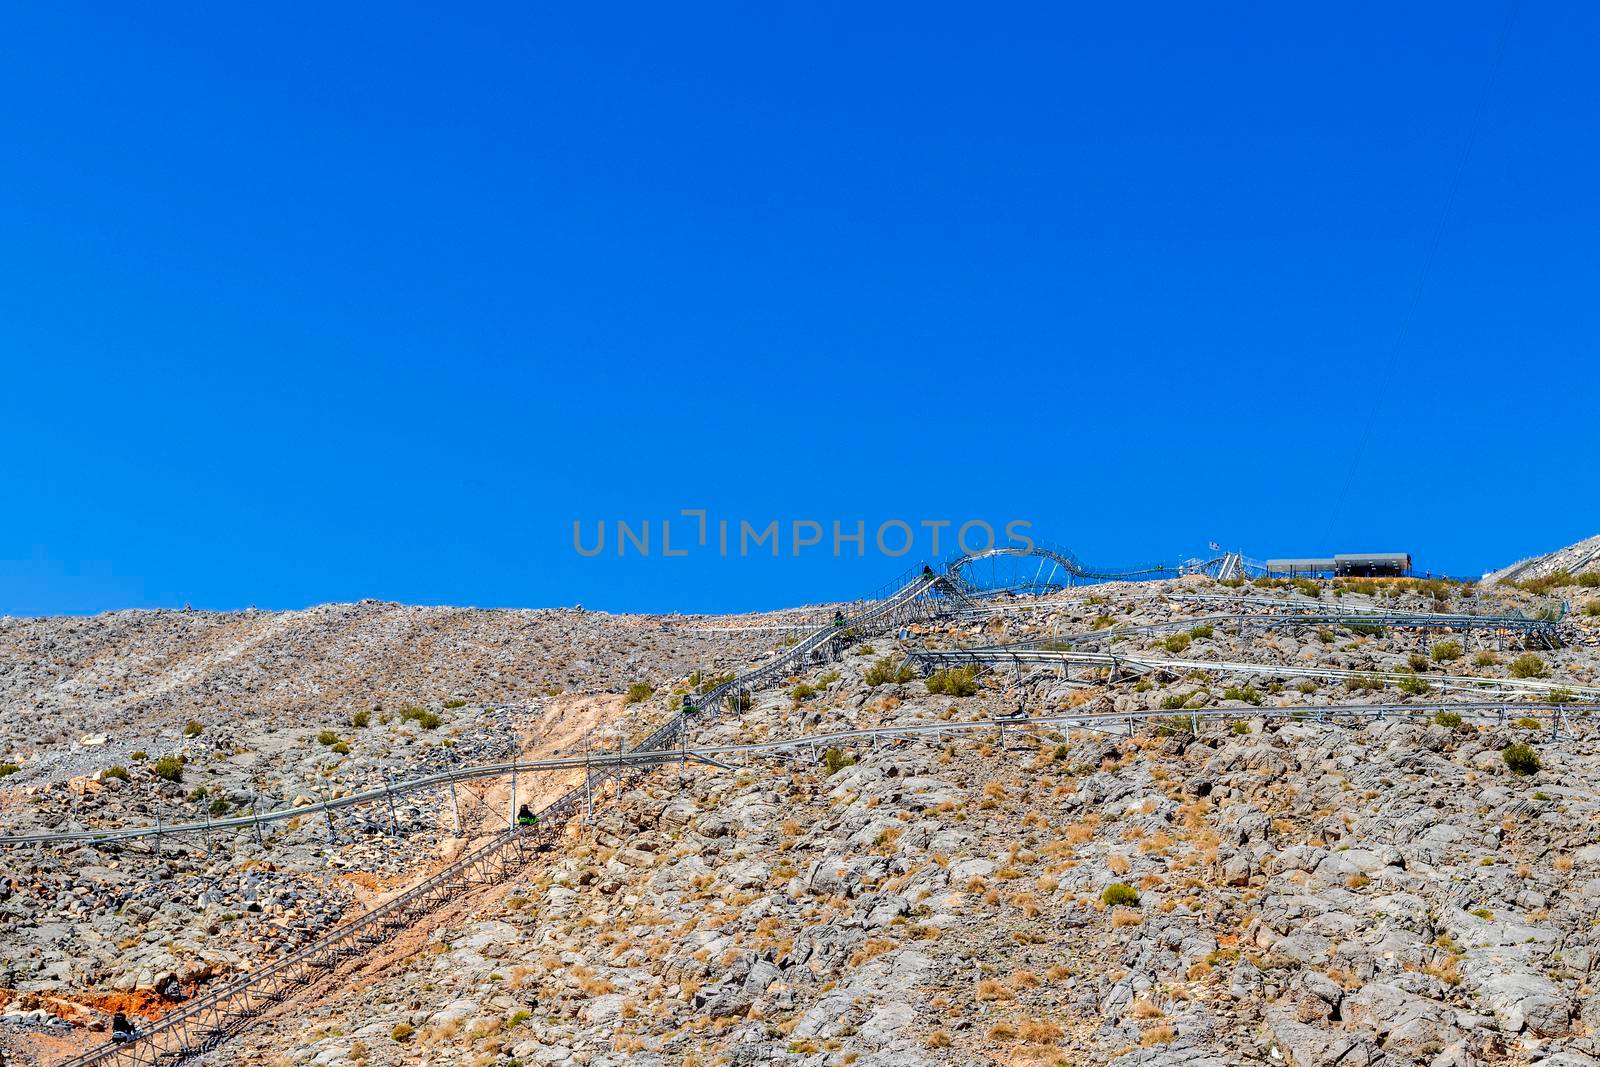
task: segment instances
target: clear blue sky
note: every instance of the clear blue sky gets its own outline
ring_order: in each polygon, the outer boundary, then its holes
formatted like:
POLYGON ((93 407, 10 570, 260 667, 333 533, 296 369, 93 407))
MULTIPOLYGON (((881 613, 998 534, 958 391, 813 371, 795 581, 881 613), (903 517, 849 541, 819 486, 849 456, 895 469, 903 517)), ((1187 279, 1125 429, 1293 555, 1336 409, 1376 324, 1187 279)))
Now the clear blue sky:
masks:
POLYGON ((1593 59, 1600 9, 1582 4, 1524 3, 1495 62, 1508 7, 1501 4, 874 6, 491 5, 466 14, 440 5, 10 5, 0 25, 0 325, 5 445, 0 502, 0 615, 149 606, 290 607, 371 596, 420 603, 722 610, 812 601, 876 585, 918 558, 790 557, 581 558, 572 549, 572 521, 654 520, 702 506, 713 518, 863 522, 1018 518, 1094 562, 1176 558, 1214 539, 1261 556, 1401 548, 1434 569, 1464 574, 1597 533, 1595 341, 1600 320, 1600 80, 1593 59))

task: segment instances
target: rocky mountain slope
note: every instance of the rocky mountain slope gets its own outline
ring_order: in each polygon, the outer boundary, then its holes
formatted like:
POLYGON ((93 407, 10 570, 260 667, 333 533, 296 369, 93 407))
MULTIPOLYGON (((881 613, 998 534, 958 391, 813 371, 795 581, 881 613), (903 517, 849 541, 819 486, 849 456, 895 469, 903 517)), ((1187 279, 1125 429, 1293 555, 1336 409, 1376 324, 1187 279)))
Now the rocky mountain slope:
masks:
POLYGON ((1561 572, 1577 575, 1588 570, 1600 571, 1600 534, 1547 554, 1522 560, 1484 576, 1484 584, 1506 581, 1524 581, 1541 578, 1561 572))
MULTIPOLYGON (((1536 679, 1557 690, 1600 682, 1600 602, 1574 585, 1558 648, 1521 649, 1510 633, 1208 622, 1228 612, 1272 617, 1303 607, 1493 612, 1492 591, 1435 583, 1228 584, 1191 580, 1107 585, 846 641, 841 655, 760 692, 740 713, 697 722, 691 744, 730 744, 878 726, 924 726, 1072 712, 1075 726, 969 731, 804 748, 723 769, 672 767, 642 775, 508 880, 476 891, 277 1010, 207 1061, 258 1064, 1121 1064, 1600 1064, 1600 1011, 1593 987, 1600 914, 1600 738, 1582 704, 1564 711, 1439 712, 1443 700, 1493 700, 1473 680, 1536 679), (901 666, 912 651, 1100 634, 1125 653, 1193 660, 1194 668, 1138 674, 1022 668, 924 677, 901 666), (1327 714, 1327 708, 1383 703, 1401 710, 1379 722, 1327 714), (1217 675, 1207 660, 1260 664, 1255 675, 1217 675), (1344 680, 1297 674, 1311 667, 1352 671, 1344 680)), ((759 661, 797 618, 623 619, 569 612, 481 613, 355 604, 296 619, 122 619, 8 621, 0 638, 33 657, 6 675, 9 698, 82 718, 65 731, 7 722, 15 773, 0 781, 4 831, 130 824, 310 801, 433 768, 627 743, 670 714, 700 668, 727 673, 759 661), (183 756, 179 781, 153 773, 156 754, 183 756)), ((0 883, 0 1050, 30 1064, 103 1040, 107 1013, 121 1006, 147 1022, 424 876, 506 820, 511 782, 502 778, 465 795, 411 793, 399 804, 279 825, 268 834, 198 835, 162 848, 111 844, 7 851, 0 883)), ((571 774, 518 784, 520 798, 553 798, 571 774)))

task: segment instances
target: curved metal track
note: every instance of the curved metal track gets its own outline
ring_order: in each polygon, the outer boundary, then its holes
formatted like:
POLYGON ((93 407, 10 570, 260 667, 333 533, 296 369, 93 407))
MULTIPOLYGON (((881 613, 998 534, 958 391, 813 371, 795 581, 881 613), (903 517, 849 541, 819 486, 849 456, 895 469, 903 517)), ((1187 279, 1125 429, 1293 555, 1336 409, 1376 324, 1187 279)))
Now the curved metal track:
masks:
POLYGON ((1557 623, 1519 617, 1433 614, 1427 613, 1328 613, 1294 612, 1282 614, 1232 614, 1172 620, 1041 639, 1058 644, 1091 644, 1114 639, 1190 630, 1197 626, 1208 625, 1219 628, 1252 629, 1296 629, 1339 626, 1344 628, 1430 630, 1453 632, 1488 631, 1518 635, 1526 643, 1549 649, 1559 646, 1557 623))
POLYGON ((927 673, 940 668, 967 666, 1055 667, 1064 670, 1071 667, 1106 668, 1115 673, 1143 674, 1158 670, 1182 675, 1195 670, 1224 674, 1272 676, 1285 679, 1374 680, 1390 685, 1421 679, 1431 687, 1446 691, 1471 691, 1494 690, 1506 692, 1540 694, 1563 691, 1586 700, 1600 700, 1600 687, 1541 679, 1488 678, 1382 671, 1366 671, 1306 666, 1153 657, 1039 647, 1035 643, 948 650, 920 650, 909 654, 908 660, 927 673))
POLYGON ((1177 576, 1175 566, 1159 563, 1127 568, 1097 568, 1086 565, 1065 548, 1036 541, 1028 545, 998 546, 957 556, 945 564, 945 572, 959 587, 970 591, 972 585, 962 573, 979 561, 1001 557, 1035 557, 1051 561, 1072 577, 1086 581, 1103 581, 1160 576, 1177 576))

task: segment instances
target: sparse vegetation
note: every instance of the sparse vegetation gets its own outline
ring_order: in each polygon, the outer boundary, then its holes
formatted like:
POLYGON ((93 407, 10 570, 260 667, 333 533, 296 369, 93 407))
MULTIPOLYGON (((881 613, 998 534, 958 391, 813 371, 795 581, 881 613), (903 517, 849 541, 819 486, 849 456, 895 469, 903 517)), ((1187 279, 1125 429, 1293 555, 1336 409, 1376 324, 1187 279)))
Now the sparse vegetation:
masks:
POLYGON ((1196 640, 1203 639, 1210 639, 1214 634, 1214 627, 1210 624, 1202 624, 1191 628, 1189 631, 1190 636, 1196 640))
POLYGON ((370 713, 366 710, 357 710, 351 717, 351 725, 355 728, 365 728, 370 725, 371 718, 370 713))
POLYGON ((409 1040, 415 1033, 415 1028, 411 1025, 407 1023, 400 1023, 393 1028, 390 1033, 391 1039, 398 1043, 403 1043, 409 1040))
POLYGON ((1547 672, 1546 664, 1540 657, 1532 653, 1524 653, 1512 662, 1508 668, 1509 674, 1514 678, 1534 678, 1543 677, 1547 672))
POLYGON ((1515 743, 1502 750, 1502 758, 1508 768, 1516 775, 1525 776, 1536 773, 1542 766, 1539 756, 1531 746, 1524 743, 1515 743))
POLYGON ((337 732, 331 729, 323 729, 317 734, 316 739, 318 743, 324 746, 331 746, 339 742, 340 738, 337 732))
POLYGON ((185 725, 183 729, 183 735, 188 738, 198 737, 204 730, 204 726, 196 720, 189 720, 185 725))
POLYGON ((1167 651, 1173 653, 1183 652, 1190 647, 1193 638, 1187 633, 1178 633, 1167 636, 1162 643, 1167 651))
POLYGON ((827 775, 833 775, 845 767, 855 764, 857 761, 855 757, 846 755, 841 748, 831 747, 824 752, 823 759, 823 765, 827 775))
POLYGON ((1132 887, 1122 882, 1108 884, 1101 894, 1102 903, 1109 907, 1137 906, 1139 899, 1138 892, 1132 887))
POLYGON ((1234 700, 1258 706, 1262 703, 1263 698, 1260 692, 1253 687, 1249 686, 1238 687, 1230 686, 1224 690, 1223 697, 1227 700, 1234 700))
POLYGON ((640 681, 630 684, 625 694, 625 704, 637 704, 649 699, 655 692, 654 687, 648 683, 640 681))
POLYGON ((892 657, 884 656, 875 661, 864 673, 863 680, 870 689, 889 684, 902 684, 915 679, 915 671, 907 664, 896 664, 892 657))
POLYGON ((158 758, 151 765, 151 771, 156 777, 175 783, 181 781, 184 768, 183 758, 169 755, 158 758))
POLYGON ((1463 723, 1462 717, 1458 712, 1440 711, 1433 718, 1434 724, 1453 729, 1459 729, 1463 723))
POLYGON ((436 728, 441 724, 442 720, 441 716, 433 711, 414 706, 408 706, 402 709, 399 716, 402 722, 409 721, 415 722, 420 728, 430 730, 436 728))
POLYGON ((974 665, 953 669, 937 671, 928 678, 926 683, 929 693, 958 697, 967 697, 975 695, 979 691, 976 679, 977 669, 974 665))
POLYGON ((20 771, 21 767, 15 763, 0 763, 0 778, 7 777, 20 771))
POLYGON ((1231 732, 1235 735, 1243 736, 1251 734, 1251 728, 1249 723, 1245 721, 1239 720, 1233 722, 1231 726, 1231 732))
POLYGON ((1419 677, 1413 677, 1402 678, 1397 686, 1401 692, 1407 695, 1417 696, 1425 694, 1430 691, 1431 687, 1427 681, 1419 677))
POLYGON ((1460 643, 1455 641, 1444 641, 1434 646, 1431 651, 1431 656, 1434 661, 1441 663, 1449 662, 1459 659, 1463 654, 1463 649, 1460 643))
POLYGON ((101 773, 101 779, 114 779, 124 781, 129 781, 130 775, 126 767, 119 765, 114 765, 104 769, 101 773))

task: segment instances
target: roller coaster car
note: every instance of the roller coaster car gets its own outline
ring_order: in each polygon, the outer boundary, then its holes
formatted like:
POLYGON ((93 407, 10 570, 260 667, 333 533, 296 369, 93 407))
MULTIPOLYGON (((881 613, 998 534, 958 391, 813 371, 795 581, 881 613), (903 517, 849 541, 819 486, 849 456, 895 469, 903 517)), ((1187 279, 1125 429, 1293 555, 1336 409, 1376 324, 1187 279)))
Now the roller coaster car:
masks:
POLYGON ((1019 708, 1012 711, 1000 713, 996 718, 1007 720, 1019 720, 1026 719, 1030 717, 1024 709, 1019 708))
POLYGON ((842 611, 836 610, 833 622, 834 627, 839 628, 843 628, 846 624, 846 620, 842 611))
POLYGON ((691 715, 696 714, 699 709, 686 694, 683 700, 681 710, 682 714, 691 715))

